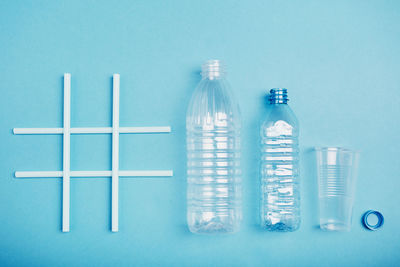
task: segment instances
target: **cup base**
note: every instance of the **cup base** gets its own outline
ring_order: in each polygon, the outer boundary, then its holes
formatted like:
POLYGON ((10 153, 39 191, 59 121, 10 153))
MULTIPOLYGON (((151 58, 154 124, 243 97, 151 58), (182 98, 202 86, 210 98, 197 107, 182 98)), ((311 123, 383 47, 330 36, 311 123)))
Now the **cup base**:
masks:
POLYGON ((320 228, 325 231, 339 231, 346 232, 350 231, 350 227, 346 224, 342 223, 334 223, 330 222, 328 223, 320 224, 320 228))

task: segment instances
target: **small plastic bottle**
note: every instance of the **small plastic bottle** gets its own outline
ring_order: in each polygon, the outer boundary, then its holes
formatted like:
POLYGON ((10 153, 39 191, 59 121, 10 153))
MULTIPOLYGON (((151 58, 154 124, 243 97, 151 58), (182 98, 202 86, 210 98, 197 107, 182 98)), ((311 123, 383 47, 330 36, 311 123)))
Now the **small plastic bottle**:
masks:
POLYGON ((269 103, 270 104, 267 116, 261 127, 261 203, 260 207, 261 223, 262 227, 270 231, 294 231, 298 229, 300 225, 300 201, 299 178, 299 144, 298 140, 299 132, 298 120, 288 105, 287 89, 281 88, 270 89, 269 103))
POLYGON ((194 233, 223 233, 236 232, 239 227, 242 215, 241 204, 240 138, 240 130, 241 124, 239 108, 225 79, 225 70, 219 60, 209 60, 202 67, 202 79, 194 92, 188 108, 186 120, 187 140, 187 220, 190 231, 194 233))

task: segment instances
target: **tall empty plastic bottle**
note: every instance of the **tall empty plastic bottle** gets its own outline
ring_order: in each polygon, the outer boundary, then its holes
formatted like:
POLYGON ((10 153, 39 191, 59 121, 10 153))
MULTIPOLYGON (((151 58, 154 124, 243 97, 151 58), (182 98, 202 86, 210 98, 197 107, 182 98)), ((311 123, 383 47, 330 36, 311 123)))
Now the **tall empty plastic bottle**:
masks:
POLYGON ((188 108, 186 121, 187 139, 187 218, 190 231, 194 233, 226 233, 238 231, 242 215, 241 206, 241 182, 240 159, 240 130, 241 124, 239 108, 225 79, 225 70, 219 60, 209 60, 202 67, 202 79, 193 94, 188 108))
POLYGON ((300 201, 299 178, 299 144, 298 140, 299 132, 298 120, 288 105, 287 89, 280 88, 270 89, 269 102, 270 104, 267 116, 261 127, 261 204, 260 210, 262 227, 270 231, 294 231, 298 229, 300 225, 300 201))

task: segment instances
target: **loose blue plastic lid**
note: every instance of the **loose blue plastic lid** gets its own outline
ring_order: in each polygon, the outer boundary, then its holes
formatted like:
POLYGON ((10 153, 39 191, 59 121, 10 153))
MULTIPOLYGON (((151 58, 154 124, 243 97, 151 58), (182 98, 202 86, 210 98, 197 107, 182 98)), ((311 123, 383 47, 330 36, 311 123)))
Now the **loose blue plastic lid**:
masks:
POLYGON ((362 220, 363 224, 367 229, 372 230, 374 231, 378 229, 382 226, 384 222, 384 218, 382 214, 380 212, 373 210, 368 210, 368 211, 364 213, 362 220), (374 225, 369 224, 368 221, 368 217, 372 214, 376 215, 378 222, 374 225))

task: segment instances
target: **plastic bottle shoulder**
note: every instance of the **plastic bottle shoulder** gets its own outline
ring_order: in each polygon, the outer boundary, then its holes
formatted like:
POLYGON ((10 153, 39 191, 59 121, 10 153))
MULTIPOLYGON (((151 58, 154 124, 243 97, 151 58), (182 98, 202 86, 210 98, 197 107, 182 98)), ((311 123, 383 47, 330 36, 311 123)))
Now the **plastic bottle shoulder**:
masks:
POLYGON ((262 124, 262 129, 267 129, 273 127, 275 128, 275 131, 279 130, 279 132, 287 133, 290 135, 297 133, 298 134, 299 129, 299 125, 298 120, 291 108, 286 104, 276 104, 274 105, 270 105, 267 110, 267 113, 264 120, 262 124))

